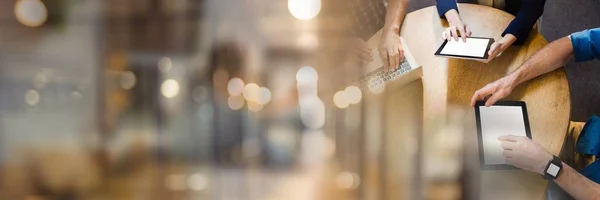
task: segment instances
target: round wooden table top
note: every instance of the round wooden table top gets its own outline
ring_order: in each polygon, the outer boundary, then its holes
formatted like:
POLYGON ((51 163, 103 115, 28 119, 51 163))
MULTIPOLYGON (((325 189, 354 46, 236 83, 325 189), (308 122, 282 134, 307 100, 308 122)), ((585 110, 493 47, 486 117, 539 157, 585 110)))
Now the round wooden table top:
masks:
MULTIPOLYGON (((501 56, 486 64, 477 61, 443 58, 434 56, 435 51, 442 44, 441 33, 448 26, 446 21, 439 18, 436 8, 433 6, 418 10, 406 15, 402 28, 401 35, 417 63, 423 67, 423 128, 425 133, 434 126, 434 118, 441 116, 449 116, 451 110, 458 108, 465 110, 472 118, 472 125, 475 126, 473 110, 469 105, 471 97, 476 90, 508 74, 516 69, 528 58, 548 43, 536 30, 532 31, 526 43, 521 46, 513 46, 506 50, 501 56)), ((570 96, 565 72, 562 68, 524 83, 517 87, 505 100, 518 100, 526 102, 533 139, 539 143, 552 154, 558 155, 561 150, 568 127, 570 115, 570 96)), ((484 199, 540 199, 544 197, 548 182, 539 175, 521 170, 487 171, 480 170, 479 187, 480 197, 484 199)), ((494 8, 472 4, 460 4, 460 14, 463 20, 472 30, 472 36, 493 38, 497 41, 501 38, 501 34, 514 17, 506 12, 494 8)), ((368 43, 370 47, 376 49, 381 34, 381 30, 369 39, 368 43)), ((476 142, 476 133, 465 133, 465 143, 471 138, 476 142)), ((378 59, 378 54, 374 53, 374 59, 378 59)), ((465 129, 476 130, 472 126, 465 129)), ((428 141, 424 141, 425 147, 428 141)))

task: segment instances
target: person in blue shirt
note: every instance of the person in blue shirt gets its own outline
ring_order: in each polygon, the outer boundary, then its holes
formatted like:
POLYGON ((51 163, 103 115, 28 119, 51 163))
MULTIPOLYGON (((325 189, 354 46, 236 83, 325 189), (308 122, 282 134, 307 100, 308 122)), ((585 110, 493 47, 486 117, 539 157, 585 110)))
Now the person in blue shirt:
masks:
MULTIPOLYGON (((496 57, 507 48, 514 44, 515 45, 521 45, 525 43, 531 30, 543 13, 546 0, 505 0, 505 5, 504 10, 513 15, 515 15, 515 17, 506 28, 502 34, 502 39, 493 43, 488 53, 490 58, 485 62, 487 63, 496 57)), ((467 24, 464 23, 460 17, 456 0, 436 0, 436 6, 440 17, 446 19, 450 26, 442 34, 442 38, 449 40, 453 38, 454 40, 458 41, 459 35, 464 40, 472 34, 472 33, 467 24)))
MULTIPOLYGON (((474 106, 477 100, 483 100, 489 96, 484 105, 491 106, 497 101, 509 95, 516 86, 522 83, 538 76, 552 71, 564 65, 572 58, 577 62, 587 61, 595 59, 600 59, 600 28, 596 28, 574 33, 550 43, 535 54, 522 64, 519 68, 508 75, 485 86, 475 92, 471 100, 471 106, 474 106)), ((537 173, 544 174, 544 169, 548 162, 554 157, 540 145, 534 141, 526 137, 507 135, 499 138, 504 149, 503 155, 505 156, 507 163, 522 169, 537 173)), ((567 192, 576 199, 600 199, 600 185, 590 180, 563 162, 563 166, 562 170, 554 181, 567 192)))

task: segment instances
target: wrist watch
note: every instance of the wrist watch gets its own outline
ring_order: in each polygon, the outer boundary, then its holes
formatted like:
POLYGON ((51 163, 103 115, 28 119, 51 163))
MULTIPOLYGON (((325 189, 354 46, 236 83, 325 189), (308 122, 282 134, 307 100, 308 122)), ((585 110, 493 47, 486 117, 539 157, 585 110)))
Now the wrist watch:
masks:
POLYGON ((557 178, 560 173, 562 169, 562 162, 557 156, 553 156, 553 159, 549 161, 544 170, 544 173, 543 178, 547 180, 553 180, 557 178))

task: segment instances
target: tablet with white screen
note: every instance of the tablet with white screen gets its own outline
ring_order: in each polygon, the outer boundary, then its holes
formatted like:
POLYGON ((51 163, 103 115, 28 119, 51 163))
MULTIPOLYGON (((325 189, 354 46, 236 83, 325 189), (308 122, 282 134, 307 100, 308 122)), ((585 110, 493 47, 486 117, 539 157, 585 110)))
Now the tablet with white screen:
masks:
POLYGON ((481 167, 483 169, 515 169, 515 168, 505 163, 505 159, 502 154, 503 150, 498 137, 505 135, 525 136, 531 138, 531 135, 526 105, 524 101, 501 101, 487 108, 484 101, 478 101, 476 104, 475 109, 479 147, 479 155, 481 167))
POLYGON ((453 39, 445 40, 436 52, 434 56, 449 57, 463 59, 486 60, 488 59, 488 52, 491 46, 494 42, 493 38, 468 37, 465 43, 460 37, 458 41, 456 41, 453 39))

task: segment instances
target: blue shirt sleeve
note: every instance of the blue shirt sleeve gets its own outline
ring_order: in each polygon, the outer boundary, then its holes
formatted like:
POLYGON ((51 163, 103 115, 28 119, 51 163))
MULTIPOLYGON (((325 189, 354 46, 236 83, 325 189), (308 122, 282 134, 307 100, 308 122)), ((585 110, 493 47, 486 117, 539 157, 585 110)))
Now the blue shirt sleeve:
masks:
POLYGON ((546 0, 523 0, 519 9, 515 17, 508 26, 502 34, 503 37, 507 34, 512 34, 518 39, 512 44, 518 45, 522 45, 527 39, 530 32, 537 21, 543 13, 546 0))
POLYGON ((594 59, 600 59, 600 28, 596 28, 594 29, 590 29, 575 33, 571 34, 570 38, 573 46, 574 58, 576 62, 587 61, 594 59))
POLYGON ((444 14, 450 10, 455 9, 458 13, 458 9, 456 0, 436 0, 436 7, 438 11, 440 18, 445 19, 446 19, 445 15, 444 14))

